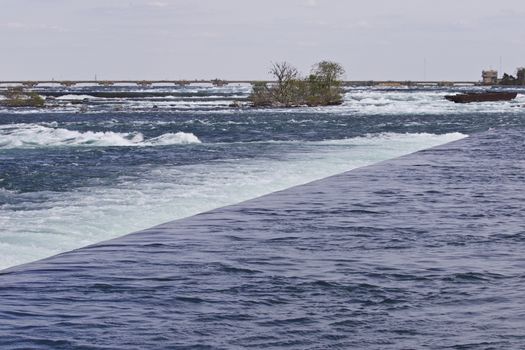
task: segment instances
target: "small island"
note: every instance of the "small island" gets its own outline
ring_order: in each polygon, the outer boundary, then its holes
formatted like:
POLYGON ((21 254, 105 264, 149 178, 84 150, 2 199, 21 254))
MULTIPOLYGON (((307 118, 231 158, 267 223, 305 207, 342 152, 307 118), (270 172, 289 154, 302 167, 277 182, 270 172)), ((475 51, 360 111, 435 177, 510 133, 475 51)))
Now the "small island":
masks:
POLYGON ((344 68, 339 63, 328 61, 321 61, 313 66, 309 75, 305 78, 301 78, 298 70, 287 62, 274 63, 269 73, 274 77, 275 82, 270 84, 263 82, 255 83, 249 99, 253 107, 275 107, 322 106, 339 105, 343 103, 342 87, 342 78, 345 72, 344 68))
POLYGON ((44 107, 45 101, 42 97, 35 92, 28 92, 24 91, 23 87, 18 86, 16 87, 11 87, 6 90, 4 94, 5 99, 0 100, 0 106, 13 107, 44 107))

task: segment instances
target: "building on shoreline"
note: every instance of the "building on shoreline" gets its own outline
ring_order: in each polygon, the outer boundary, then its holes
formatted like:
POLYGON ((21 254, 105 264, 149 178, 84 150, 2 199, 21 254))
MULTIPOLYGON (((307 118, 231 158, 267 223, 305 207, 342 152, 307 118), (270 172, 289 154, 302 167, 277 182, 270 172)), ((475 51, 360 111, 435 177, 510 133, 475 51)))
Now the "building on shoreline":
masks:
POLYGON ((485 85, 494 85, 498 84, 498 71, 496 70, 483 70, 482 73, 482 84, 485 85))

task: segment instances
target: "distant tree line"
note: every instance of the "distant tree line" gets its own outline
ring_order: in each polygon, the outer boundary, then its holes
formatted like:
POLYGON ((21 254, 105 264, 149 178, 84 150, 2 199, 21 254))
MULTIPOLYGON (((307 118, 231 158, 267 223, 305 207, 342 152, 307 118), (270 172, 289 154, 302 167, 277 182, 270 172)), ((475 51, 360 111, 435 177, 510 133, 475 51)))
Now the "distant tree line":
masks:
POLYGON ((516 77, 513 76, 506 73, 504 73, 500 81, 499 82, 500 85, 525 85, 525 68, 522 67, 517 69, 516 77))
POLYGON ((328 61, 321 61, 313 66, 311 72, 306 78, 302 78, 298 70, 293 66, 287 62, 274 63, 271 68, 269 73, 273 76, 275 83, 267 84, 263 82, 255 83, 251 94, 249 98, 254 107, 284 107, 307 106, 317 106, 338 105, 343 102, 342 87, 342 78, 345 73, 344 69, 339 63, 328 61))

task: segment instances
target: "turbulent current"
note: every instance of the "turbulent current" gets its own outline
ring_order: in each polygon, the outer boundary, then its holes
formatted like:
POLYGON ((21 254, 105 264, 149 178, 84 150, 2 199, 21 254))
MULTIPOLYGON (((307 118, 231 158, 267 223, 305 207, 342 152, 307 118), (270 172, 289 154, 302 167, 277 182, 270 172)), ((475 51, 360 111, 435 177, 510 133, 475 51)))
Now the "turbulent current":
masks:
POLYGON ((302 108, 284 110, 236 109, 226 107, 234 100, 246 98, 249 88, 241 86, 218 88, 198 86, 183 88, 158 87, 147 90, 127 87, 107 88, 82 87, 65 91, 53 87, 41 88, 42 95, 58 95, 52 108, 44 110, 20 109, 0 109, 0 268, 20 264, 152 226, 169 220, 188 216, 217 207, 238 202, 265 194, 465 137, 468 133, 522 123, 522 98, 512 103, 489 103, 481 105, 456 105, 442 99, 447 92, 439 89, 414 90, 348 89, 342 106, 310 109, 302 108))
POLYGON ((234 101, 247 99, 249 88, 245 86, 190 86, 184 88, 165 86, 142 89, 134 87, 39 87, 51 106, 45 109, 0 109, 0 269, 12 267, 159 225, 171 220, 192 217, 147 231, 0 273, 0 349, 103 349, 364 348, 514 348, 525 341, 522 310, 518 301, 523 291, 523 260, 515 260, 523 243, 523 136, 525 125, 525 99, 521 93, 515 101, 460 105, 446 101, 443 96, 467 88, 347 88, 343 105, 323 108, 266 109, 228 107, 234 101), (337 174, 423 150, 428 151, 354 172, 337 174))

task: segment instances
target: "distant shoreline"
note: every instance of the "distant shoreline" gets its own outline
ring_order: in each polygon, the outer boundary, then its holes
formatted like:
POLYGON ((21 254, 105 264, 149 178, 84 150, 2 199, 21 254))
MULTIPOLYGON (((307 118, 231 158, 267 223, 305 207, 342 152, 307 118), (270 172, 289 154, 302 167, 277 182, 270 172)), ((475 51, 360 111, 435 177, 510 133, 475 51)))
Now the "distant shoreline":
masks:
MULTIPOLYGON (((187 85, 204 84, 210 84, 218 87, 227 85, 238 84, 275 83, 271 80, 225 80, 216 79, 212 80, 12 80, 0 81, 0 86, 21 85, 29 88, 41 85, 54 85, 66 87, 73 87, 77 85, 113 86, 116 85, 133 85, 146 87, 163 84, 183 86, 187 85)), ((478 86, 482 85, 482 81, 470 81, 460 80, 456 81, 438 80, 421 81, 403 80, 346 80, 342 81, 342 86, 438 86, 478 86)))

